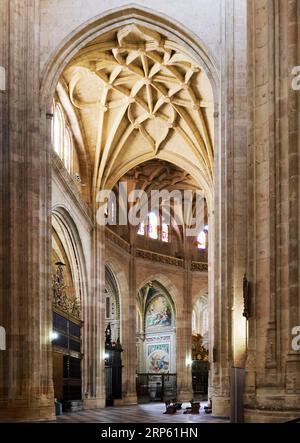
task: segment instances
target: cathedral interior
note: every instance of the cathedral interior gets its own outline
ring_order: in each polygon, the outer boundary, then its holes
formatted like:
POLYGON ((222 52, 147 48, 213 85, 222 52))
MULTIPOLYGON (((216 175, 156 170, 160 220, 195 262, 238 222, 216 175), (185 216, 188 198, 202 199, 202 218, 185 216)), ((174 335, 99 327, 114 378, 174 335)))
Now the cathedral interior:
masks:
POLYGON ((276 423, 300 418, 300 215, 300 0, 136 0, 134 5, 122 0, 0 0, 0 416, 0 421, 56 421, 67 412, 70 421, 81 411, 104 414, 108 421, 114 414, 144 408, 191 402, 191 407, 202 404, 201 420, 276 423))

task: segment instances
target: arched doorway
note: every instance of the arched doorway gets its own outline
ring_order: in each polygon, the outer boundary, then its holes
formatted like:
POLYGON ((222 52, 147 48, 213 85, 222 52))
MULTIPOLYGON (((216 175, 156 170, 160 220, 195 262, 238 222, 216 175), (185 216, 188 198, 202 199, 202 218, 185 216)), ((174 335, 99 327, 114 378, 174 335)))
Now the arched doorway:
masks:
POLYGON ((170 295, 164 287, 156 281, 151 281, 141 288, 138 294, 138 315, 142 319, 137 324, 138 362, 137 393, 139 401, 160 401, 170 398, 176 398, 176 314, 174 304, 170 295))

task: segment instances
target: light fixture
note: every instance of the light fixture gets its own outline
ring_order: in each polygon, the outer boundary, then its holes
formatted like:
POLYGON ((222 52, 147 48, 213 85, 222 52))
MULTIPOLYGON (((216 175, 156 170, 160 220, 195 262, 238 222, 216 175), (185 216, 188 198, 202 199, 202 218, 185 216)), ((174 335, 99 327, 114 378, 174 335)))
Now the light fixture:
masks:
POLYGON ((56 331, 52 331, 51 334, 51 340, 53 341, 58 339, 59 335, 56 331))
POLYGON ((108 359, 109 358, 109 354, 107 353, 105 353, 104 356, 105 359, 108 359))
POLYGON ((192 363, 192 359, 190 356, 186 358, 186 365, 188 368, 191 367, 192 363))

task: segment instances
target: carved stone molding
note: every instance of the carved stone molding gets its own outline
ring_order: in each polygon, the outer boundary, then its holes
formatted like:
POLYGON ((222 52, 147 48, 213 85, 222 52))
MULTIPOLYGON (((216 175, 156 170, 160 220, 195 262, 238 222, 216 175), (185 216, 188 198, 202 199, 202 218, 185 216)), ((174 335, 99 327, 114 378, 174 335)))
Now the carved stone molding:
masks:
POLYGON ((56 273, 53 277, 53 306, 69 315, 71 315, 80 320, 81 316, 81 309, 80 302, 76 296, 71 294, 67 294, 66 286, 64 280, 63 269, 64 263, 57 263, 57 268, 56 273))
MULTIPOLYGON (((178 267, 184 268, 184 260, 174 257, 162 254, 157 253, 152 251, 141 249, 136 249, 136 257, 146 259, 151 261, 170 265, 178 267)), ((129 243, 118 235, 108 228, 105 229, 106 240, 108 240, 115 244, 130 254, 131 252, 131 247, 129 243)), ((208 272, 208 264, 204 262, 198 262, 192 261, 190 271, 208 272)))
POLYGON ((156 253, 151 251, 141 250, 143 249, 137 249, 136 252, 136 257, 141 257, 139 258, 147 259, 153 261, 171 265, 178 267, 184 267, 184 260, 169 256, 161 254, 156 253))
POLYGON ((208 272, 208 264, 203 262, 199 262, 193 261, 191 264, 191 271, 208 272))

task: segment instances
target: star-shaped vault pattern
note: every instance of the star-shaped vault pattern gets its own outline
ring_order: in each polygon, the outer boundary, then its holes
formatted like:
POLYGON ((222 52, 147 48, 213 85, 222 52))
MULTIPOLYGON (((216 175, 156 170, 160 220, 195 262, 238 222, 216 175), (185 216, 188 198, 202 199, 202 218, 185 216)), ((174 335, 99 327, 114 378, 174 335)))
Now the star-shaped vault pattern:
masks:
POLYGON ((171 161, 180 166, 183 160, 187 159, 193 167, 197 167, 209 187, 213 181, 213 98, 211 86, 205 73, 190 55, 177 44, 155 31, 136 25, 129 25, 96 40, 81 50, 68 66, 63 75, 63 80, 72 104, 80 116, 93 162, 93 189, 99 189, 114 185, 118 179, 134 166, 149 159, 158 158, 171 161))

